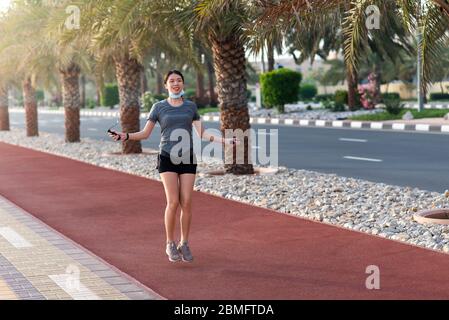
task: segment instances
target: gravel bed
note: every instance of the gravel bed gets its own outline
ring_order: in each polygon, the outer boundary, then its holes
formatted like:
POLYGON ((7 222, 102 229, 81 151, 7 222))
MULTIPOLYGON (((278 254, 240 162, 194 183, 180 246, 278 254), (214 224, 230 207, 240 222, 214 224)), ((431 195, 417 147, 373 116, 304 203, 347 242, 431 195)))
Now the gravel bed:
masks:
MULTIPOLYGON (((353 116, 372 114, 383 112, 383 109, 364 110, 337 112, 332 112, 327 109, 323 109, 320 104, 312 103, 308 104, 289 104, 285 105, 285 113, 279 114, 276 109, 257 109, 254 104, 249 104, 249 113, 251 117, 261 117, 285 119, 297 119, 320 120, 343 120, 353 116), (308 110, 306 109, 309 104, 312 108, 312 110, 308 110)), ((211 112, 204 114, 211 116, 219 116, 219 112, 211 112)))

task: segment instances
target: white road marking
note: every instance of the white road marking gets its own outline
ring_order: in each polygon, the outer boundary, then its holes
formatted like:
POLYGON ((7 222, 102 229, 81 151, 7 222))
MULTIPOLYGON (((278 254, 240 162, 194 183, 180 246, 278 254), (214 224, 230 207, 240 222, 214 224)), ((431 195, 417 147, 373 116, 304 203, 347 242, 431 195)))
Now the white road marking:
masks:
POLYGON ((72 279, 73 275, 69 274, 61 274, 59 275, 49 275, 49 279, 50 278, 61 288, 75 300, 101 300, 100 298, 80 282, 73 285, 73 281, 77 279, 72 279))
POLYGON ((30 243, 23 237, 17 232, 13 229, 9 227, 4 227, 0 228, 0 235, 4 237, 10 244, 17 248, 25 248, 32 247, 34 246, 30 243))
POLYGON ((88 131, 98 131, 98 129, 96 128, 88 128, 88 131))
POLYGON ((366 161, 377 162, 381 162, 384 160, 379 159, 365 158, 359 157, 347 156, 342 157, 346 159, 357 160, 366 161))
POLYGON ((343 138, 339 138, 340 141, 344 141, 357 142, 367 142, 367 140, 365 139, 359 139, 343 138))

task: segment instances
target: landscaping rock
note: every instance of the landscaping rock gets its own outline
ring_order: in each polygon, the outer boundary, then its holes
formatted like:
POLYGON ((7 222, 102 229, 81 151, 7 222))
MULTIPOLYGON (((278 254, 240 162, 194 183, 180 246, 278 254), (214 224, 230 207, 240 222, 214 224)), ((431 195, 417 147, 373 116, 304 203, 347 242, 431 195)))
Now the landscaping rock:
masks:
POLYGON ((409 111, 407 111, 402 117, 403 120, 413 120, 414 118, 413 114, 409 111))

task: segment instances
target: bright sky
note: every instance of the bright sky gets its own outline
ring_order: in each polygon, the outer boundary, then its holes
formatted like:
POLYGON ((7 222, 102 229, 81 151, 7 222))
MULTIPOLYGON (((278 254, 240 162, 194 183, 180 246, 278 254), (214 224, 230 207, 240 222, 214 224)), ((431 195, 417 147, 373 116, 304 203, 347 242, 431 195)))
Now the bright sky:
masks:
POLYGON ((0 0, 0 11, 4 11, 10 6, 11 0, 0 0))

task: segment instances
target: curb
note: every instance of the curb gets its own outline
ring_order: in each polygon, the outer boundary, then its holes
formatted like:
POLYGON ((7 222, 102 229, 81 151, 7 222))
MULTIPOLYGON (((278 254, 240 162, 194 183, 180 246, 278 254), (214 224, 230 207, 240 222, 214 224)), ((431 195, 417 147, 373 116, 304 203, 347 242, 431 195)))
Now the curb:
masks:
MULTIPOLYGON (((449 104, 424 104, 424 109, 449 109, 449 104)), ((420 105, 416 104, 406 103, 404 104, 404 108, 418 109, 420 105)))
MULTIPOLYGON (((250 123, 261 124, 290 125, 292 126, 307 127, 344 128, 349 129, 368 129, 392 131, 412 131, 421 132, 444 133, 449 133, 449 125, 416 124, 394 123, 375 122, 363 121, 339 120, 319 120, 297 119, 264 118, 258 117, 250 117, 250 123)), ((80 110, 80 116, 119 117, 119 111, 92 111, 80 110)), ((220 122, 220 116, 211 116, 206 115, 201 116, 202 120, 209 121, 220 122)), ((64 114, 64 110, 38 110, 39 113, 46 114, 64 114)), ((26 112, 22 109, 9 108, 10 112, 16 112, 23 113, 26 112)), ((146 119, 148 114, 143 112, 140 116, 141 119, 146 119)))
MULTIPOLYGON (((319 127, 336 128, 359 129, 368 129, 392 131, 413 131, 422 132, 445 133, 449 133, 449 125, 414 124, 396 123, 371 122, 363 121, 339 120, 318 120, 296 119, 261 118, 250 118, 250 123, 263 124, 274 124, 279 125, 279 124, 303 127, 319 127)), ((205 121, 219 121, 219 116, 204 116, 201 118, 205 121)))

